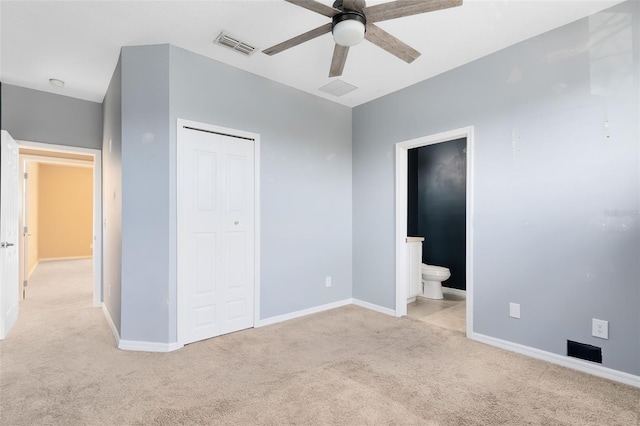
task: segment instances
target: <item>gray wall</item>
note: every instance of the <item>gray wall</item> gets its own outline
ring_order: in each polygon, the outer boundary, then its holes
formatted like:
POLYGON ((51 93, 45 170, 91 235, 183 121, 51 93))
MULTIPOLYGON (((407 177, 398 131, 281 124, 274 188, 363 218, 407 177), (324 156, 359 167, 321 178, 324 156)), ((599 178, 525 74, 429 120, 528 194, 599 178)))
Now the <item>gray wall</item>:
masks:
POLYGON ((122 97, 121 64, 119 60, 103 102, 103 120, 104 124, 102 154, 103 192, 103 218, 104 222, 103 233, 103 302, 119 333, 121 333, 121 294, 122 238, 121 234, 122 226, 122 142, 121 101, 122 97))
POLYGON ((566 339, 603 347, 603 366, 640 375, 640 297, 639 162, 639 102, 640 2, 626 3, 529 40, 403 90, 355 108, 353 118, 354 297, 393 309, 394 305, 395 258, 394 237, 394 143, 470 125, 475 126, 474 219, 474 332, 559 354, 566 354, 566 339), (610 340, 591 337, 591 318, 609 320, 610 340), (522 319, 509 318, 509 302, 521 303, 522 319))
MULTIPOLYGON (((261 301, 260 312, 263 319, 349 298, 352 294, 351 131, 352 125, 350 109, 189 52, 179 48, 171 47, 171 156, 171 182, 175 182, 176 118, 182 118, 260 134, 261 148, 261 301), (325 288, 325 276, 332 276, 332 288, 325 288)), ((175 208, 170 222, 175 225, 175 208)), ((174 270, 171 277, 174 284, 176 279, 174 270)))
POLYGON ((169 220, 170 151, 169 118, 169 45, 123 48, 121 57, 122 63, 122 286, 122 340, 165 342, 175 341, 175 337, 169 336, 169 311, 175 308, 175 298, 169 299, 169 264, 175 260, 169 258, 169 231, 171 227, 169 220))
POLYGON ((2 120, 1 127, 9 132, 15 139, 28 141, 96 149, 100 149, 102 145, 102 108, 100 103, 92 102, 2 83, 2 120))
POLYGON ((350 298, 352 285, 351 142, 351 110, 335 104, 172 46, 125 47, 122 51, 122 171, 123 193, 122 220, 122 339, 153 342, 173 342, 177 339, 176 326, 176 118, 182 118, 261 134, 261 319, 350 298), (333 286, 326 289, 324 277, 333 276, 333 286))

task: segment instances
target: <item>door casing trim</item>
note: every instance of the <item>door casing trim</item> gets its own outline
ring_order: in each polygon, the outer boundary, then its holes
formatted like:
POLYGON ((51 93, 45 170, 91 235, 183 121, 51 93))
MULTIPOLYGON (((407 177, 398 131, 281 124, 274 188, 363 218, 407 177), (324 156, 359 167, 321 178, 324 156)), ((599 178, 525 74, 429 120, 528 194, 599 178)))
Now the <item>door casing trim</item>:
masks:
POLYGON ((409 149, 462 138, 467 138, 466 203, 466 333, 469 337, 473 332, 473 222, 474 208, 473 201, 474 181, 473 177, 474 163, 474 126, 468 126, 427 136, 396 143, 395 148, 396 169, 395 182, 395 193, 396 205, 395 209, 396 277, 396 287, 395 316, 400 317, 407 315, 407 305, 406 288, 408 284, 408 256, 406 244, 407 231, 408 151, 409 149))
MULTIPOLYGON (((199 122, 178 118, 176 125, 176 154, 178 154, 180 141, 178 131, 183 126, 245 139, 251 139, 254 143, 254 308, 253 327, 256 327, 260 320, 260 234, 260 136, 259 134, 228 128, 206 123, 199 122)), ((180 292, 176 288, 176 323, 177 345, 171 346, 171 350, 179 349, 184 346, 184 341, 181 330, 180 321, 180 309, 182 301, 180 299, 180 292)), ((176 192, 179 188, 177 183, 180 171, 179 159, 179 155, 176 155, 176 192)), ((176 249, 176 256, 175 260, 177 268, 178 254, 176 249)), ((176 217, 176 223, 180 220, 176 217)))
MULTIPOLYGON (((32 148, 44 151, 48 151, 91 155, 94 157, 93 166, 93 234, 94 238, 93 245, 93 307, 101 307, 103 302, 102 293, 102 267, 103 263, 102 252, 103 254, 102 245, 103 238, 102 231, 102 161, 101 151, 96 149, 61 145, 21 140, 15 140, 20 148, 32 148)), ((78 162, 75 160, 70 160, 67 164, 77 166, 78 162)), ((59 164, 65 163, 60 159, 55 159, 50 161, 59 164)), ((20 191, 20 203, 22 203, 22 196, 20 191)))

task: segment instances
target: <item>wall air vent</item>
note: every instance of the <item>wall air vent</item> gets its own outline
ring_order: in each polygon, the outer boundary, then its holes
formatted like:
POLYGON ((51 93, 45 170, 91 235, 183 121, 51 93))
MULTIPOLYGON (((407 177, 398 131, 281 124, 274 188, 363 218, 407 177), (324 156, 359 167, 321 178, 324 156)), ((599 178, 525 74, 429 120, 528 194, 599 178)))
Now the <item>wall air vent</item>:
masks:
POLYGON ((583 343, 567 340, 567 355, 569 356, 578 358, 602 364, 602 348, 583 343))
POLYGON ((338 97, 355 90, 359 88, 346 82, 339 79, 337 79, 319 88, 319 90, 338 97))
POLYGON ((241 53, 248 56, 254 52, 256 48, 246 43, 241 41, 234 37, 226 33, 222 32, 215 40, 214 42, 220 45, 222 45, 241 53))

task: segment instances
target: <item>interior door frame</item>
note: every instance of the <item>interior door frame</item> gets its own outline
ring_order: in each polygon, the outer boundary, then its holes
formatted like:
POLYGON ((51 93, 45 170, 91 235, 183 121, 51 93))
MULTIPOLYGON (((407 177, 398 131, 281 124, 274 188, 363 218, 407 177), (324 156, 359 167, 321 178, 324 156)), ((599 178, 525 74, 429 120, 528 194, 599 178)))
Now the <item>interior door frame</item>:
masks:
POLYGON ((7 131, 2 130, 0 167, 4 173, 0 173, 0 205, 4 220, 0 220, 0 236, 3 246, 0 252, 3 261, 0 267, 7 267, 0 276, 0 340, 5 339, 17 321, 20 309, 19 302, 19 267, 19 255, 21 247, 19 225, 19 184, 20 180, 19 173, 19 148, 16 142, 7 131), (13 269, 17 265, 17 271, 13 269), (10 244, 14 247, 9 246, 4 244, 10 244), (15 196, 14 200, 10 199, 15 196), (15 191, 15 195, 11 193, 15 191))
MULTIPOLYGON (((93 266, 93 307, 101 307, 103 302, 102 283, 102 242, 103 238, 102 231, 102 172, 101 151, 97 149, 67 146, 45 143, 20 140, 15 140, 20 148, 29 148, 44 151, 59 152, 63 153, 91 155, 94 159, 93 164, 93 266)), ((78 161, 74 160, 55 159, 50 161, 59 164, 78 165, 78 161)), ((22 191, 19 191, 20 203, 22 206, 22 191)))
MULTIPOLYGON (((176 126, 176 192, 179 192, 179 187, 178 182, 181 171, 180 160, 180 134, 179 129, 183 127, 189 127, 208 132, 240 138, 253 140, 254 144, 254 309, 253 326, 254 328, 260 319, 260 249, 261 245, 260 232, 260 136, 259 134, 228 128, 206 123, 199 122, 178 118, 176 126)), ((176 327, 178 348, 184 347, 184 333, 182 329, 181 319, 184 308, 183 305, 184 301, 179 288, 176 289, 176 306, 177 310, 176 317, 176 327)), ((178 254, 176 249, 176 265, 178 265, 178 254)), ((176 204, 180 195, 176 193, 176 204)), ((179 232, 179 227, 176 225, 176 232, 179 232)), ((176 224, 179 224, 179 217, 177 217, 176 224)), ((177 236, 176 241, 181 237, 177 236)), ((180 276, 178 271, 177 277, 180 276)))
POLYGON ((470 126, 396 143, 395 148, 396 167, 395 184, 396 205, 395 209, 396 223, 395 237, 396 245, 396 302, 395 311, 397 317, 407 316, 407 297, 406 290, 409 281, 408 268, 408 251, 406 242, 407 232, 408 172, 408 150, 410 149, 463 138, 467 140, 466 198, 466 335, 470 336, 473 332, 473 216, 474 208, 473 204, 474 176, 474 126, 470 126))

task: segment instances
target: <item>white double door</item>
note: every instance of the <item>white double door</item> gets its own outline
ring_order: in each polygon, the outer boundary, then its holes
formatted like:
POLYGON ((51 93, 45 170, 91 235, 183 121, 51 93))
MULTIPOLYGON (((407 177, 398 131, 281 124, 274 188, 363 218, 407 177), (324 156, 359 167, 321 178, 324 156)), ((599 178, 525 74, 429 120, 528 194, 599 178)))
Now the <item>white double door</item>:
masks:
POLYGON ((18 241, 19 237, 18 212, 18 187, 19 169, 18 164, 19 153, 17 144, 6 131, 1 131, 0 168, 0 283, 0 339, 4 339, 17 320, 19 305, 19 284, 18 241))
POLYGON ((178 123, 178 180, 177 184, 178 200, 178 253, 178 339, 181 345, 244 329, 254 326, 255 241, 254 160, 254 141, 191 128, 178 123))

